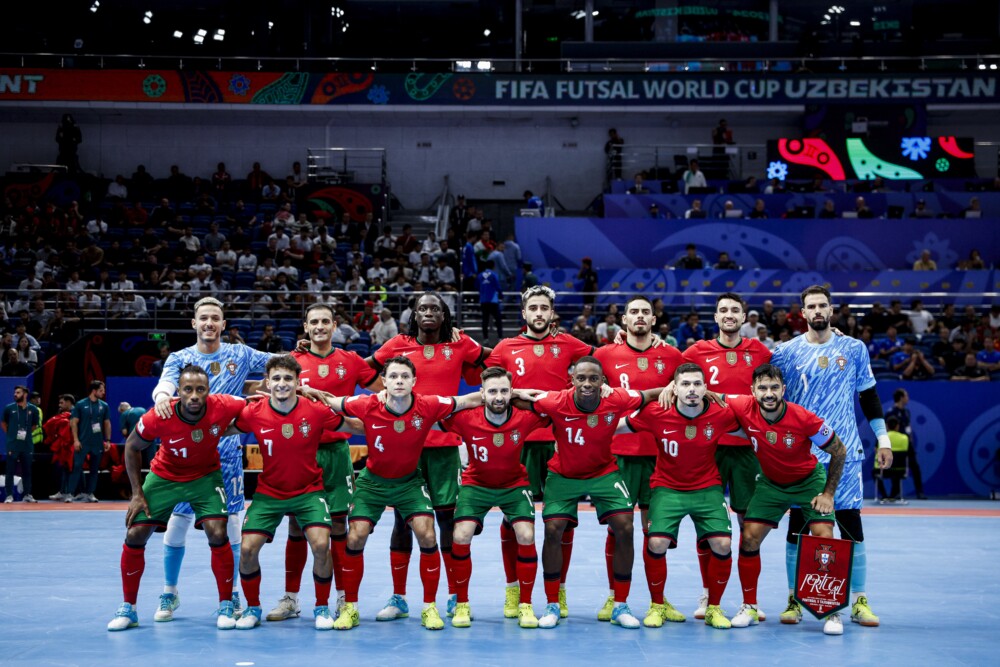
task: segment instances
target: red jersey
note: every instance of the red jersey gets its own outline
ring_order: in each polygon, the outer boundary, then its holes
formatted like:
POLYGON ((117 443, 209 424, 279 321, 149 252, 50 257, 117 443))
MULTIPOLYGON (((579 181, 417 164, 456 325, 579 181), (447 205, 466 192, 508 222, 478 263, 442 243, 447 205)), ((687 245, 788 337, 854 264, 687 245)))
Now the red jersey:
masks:
MULTIPOLYGON (((626 343, 620 345, 610 344, 597 349, 594 356, 601 362, 609 387, 642 390, 664 387, 672 381, 675 368, 684 362, 680 351, 673 347, 666 345, 639 350, 626 343)), ((656 440, 651 434, 644 432, 614 435, 612 442, 612 453, 617 455, 638 456, 656 456, 658 448, 656 440)))
POLYGON ((179 399, 172 399, 171 404, 172 414, 165 420, 158 417, 153 409, 144 414, 136 426, 136 432, 144 441, 151 442, 159 437, 161 445, 151 463, 151 472, 164 479, 177 482, 193 481, 220 469, 219 441, 234 418, 238 416, 246 403, 244 399, 224 394, 206 396, 204 414, 195 422, 190 422, 181 417, 178 411, 179 399))
POLYGON ((801 406, 785 401, 783 413, 772 423, 764 417, 753 396, 737 396, 727 399, 738 421, 750 439, 764 475, 774 483, 787 485, 800 481, 813 472, 818 459, 811 451, 812 443, 824 450, 833 440, 835 435, 832 428, 821 418, 801 406))
MULTIPOLYGON (((392 479, 403 478, 413 474, 417 469, 419 458, 434 424, 452 413, 455 407, 454 398, 413 394, 413 399, 410 409, 398 415, 374 395, 354 396, 344 401, 343 410, 349 416, 360 418, 364 425, 368 448, 366 467, 377 476, 392 479)), ((452 439, 459 440, 457 435, 451 434, 452 439)))
MULTIPOLYGON (((513 374, 513 389, 536 389, 544 391, 561 391, 571 386, 569 370, 581 357, 593 354, 593 347, 565 333, 554 335, 539 340, 524 334, 500 340, 484 364, 489 367, 498 366, 513 374)), ((527 437, 528 441, 552 442, 555 438, 550 427, 536 430, 527 437)))
MULTIPOLYGON (((463 333, 457 343, 446 342, 430 345, 420 344, 415 337, 399 334, 388 341, 373 354, 380 371, 387 359, 398 356, 405 356, 415 365, 417 382, 416 388, 422 394, 430 395, 451 396, 458 394, 464 366, 481 364, 484 354, 482 347, 474 340, 463 333)), ((430 447, 458 446, 462 443, 457 435, 434 430, 427 438, 425 446, 430 447)))
POLYGON ((263 468, 258 480, 257 491, 277 499, 286 499, 307 493, 323 490, 322 472, 317 463, 316 457, 322 434, 326 431, 334 431, 343 424, 343 417, 334 413, 324 404, 299 398, 290 412, 284 413, 274 408, 268 399, 249 402, 239 415, 235 425, 243 432, 253 432, 259 444, 263 460, 263 468))
MULTIPOLYGON (((704 369, 707 388, 711 391, 724 394, 747 394, 750 390, 753 372, 757 367, 770 361, 772 353, 757 339, 741 338, 740 344, 733 348, 724 347, 717 339, 699 341, 684 351, 683 356, 684 361, 696 363, 704 369)), ((748 440, 725 434, 720 440, 719 445, 749 445, 748 440)))
MULTIPOLYGON (((299 377, 301 385, 329 392, 335 396, 342 397, 354 395, 356 385, 365 386, 370 385, 378 376, 377 372, 372 368, 355 352, 334 348, 325 357, 309 351, 295 351, 290 354, 303 367, 299 377)), ((326 443, 349 439, 352 434, 343 432, 323 432, 321 442, 326 443)))
POLYGON ((526 436, 546 420, 531 411, 511 408, 503 424, 495 425, 486 418, 485 407, 457 412, 441 422, 441 427, 459 435, 467 445, 470 453, 469 464, 463 474, 462 484, 467 485, 501 489, 527 486, 529 483, 526 470, 520 459, 526 436))
POLYGON ((544 394, 532 404, 533 410, 539 414, 550 417, 556 441, 556 452, 548 463, 549 470, 572 479, 588 479, 608 474, 618 469, 616 460, 611 451, 611 441, 620 417, 642 407, 644 403, 643 395, 635 391, 618 388, 608 397, 600 399, 598 406, 593 412, 585 412, 576 405, 573 389, 544 394))
POLYGON ((682 491, 699 490, 723 483, 715 460, 715 453, 720 436, 740 428, 731 409, 706 400, 702 413, 693 418, 689 418, 679 412, 675 406, 666 411, 657 403, 651 403, 638 412, 627 417, 627 424, 632 431, 642 432, 655 438, 658 444, 656 466, 650 481, 650 487, 662 487, 682 491))

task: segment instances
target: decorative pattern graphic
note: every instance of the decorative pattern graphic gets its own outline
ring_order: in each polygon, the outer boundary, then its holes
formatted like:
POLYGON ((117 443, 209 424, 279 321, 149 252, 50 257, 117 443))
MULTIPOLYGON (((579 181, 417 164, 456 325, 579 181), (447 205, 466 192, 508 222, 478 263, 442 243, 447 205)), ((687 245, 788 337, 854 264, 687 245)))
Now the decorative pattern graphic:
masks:
POLYGON ((406 76, 404 85, 408 96, 415 101, 425 101, 433 96, 452 76, 451 74, 440 73, 429 76, 426 81, 422 82, 429 75, 414 73, 406 76))
POLYGON ((809 138, 803 139, 779 139, 777 145, 779 154, 791 163, 812 167, 824 171, 828 177, 834 180, 845 180, 845 173, 840 161, 831 147, 823 139, 809 138))
POLYGON ((958 139, 953 136, 943 136, 938 139, 940 147, 947 153, 952 156, 961 159, 969 159, 974 158, 974 154, 970 152, 961 149, 958 144, 958 139))
POLYGON ((316 86, 310 101, 311 104, 327 104, 336 98, 364 91, 370 87, 374 80, 374 74, 370 71, 363 73, 334 73, 325 75, 316 86))
POLYGON ((367 97, 368 100, 377 105, 383 105, 388 103, 390 95, 385 86, 379 85, 375 85, 370 88, 367 97))
POLYGON ((935 168, 940 172, 947 172, 950 167, 950 163, 948 159, 943 157, 938 159, 935 163, 935 168))
POLYGON ((190 102, 205 103, 220 103, 224 101, 222 92, 218 84, 205 72, 193 71, 179 71, 186 100, 190 102))
POLYGON ((782 181, 786 179, 788 172, 788 165, 780 161, 769 162, 767 170, 767 178, 772 179, 776 178, 782 181))
POLYGON ((868 180, 880 177, 891 179, 919 179, 923 177, 918 171, 882 159, 871 152, 861 139, 855 138, 848 138, 846 142, 849 159, 857 178, 864 180, 868 180))
POLYGON ((297 104, 301 102, 308 87, 309 81, 309 73, 285 73, 280 79, 266 86, 254 95, 251 101, 255 104, 297 104))
POLYGON ((155 74, 151 74, 145 78, 142 85, 145 95, 150 98, 159 98, 166 92, 167 86, 166 82, 162 76, 155 74))
POLYGON ((902 155, 909 158, 914 161, 924 159, 928 156, 931 146, 931 141, 930 137, 906 137, 901 140, 902 155))
POLYGON ((228 89, 234 94, 240 96, 246 96, 251 88, 251 80, 243 74, 236 73, 230 78, 229 87, 228 89))
POLYGON ((470 78, 463 77, 456 80, 452 87, 452 91, 455 98, 463 101, 467 101, 475 97, 476 89, 475 83, 470 78))

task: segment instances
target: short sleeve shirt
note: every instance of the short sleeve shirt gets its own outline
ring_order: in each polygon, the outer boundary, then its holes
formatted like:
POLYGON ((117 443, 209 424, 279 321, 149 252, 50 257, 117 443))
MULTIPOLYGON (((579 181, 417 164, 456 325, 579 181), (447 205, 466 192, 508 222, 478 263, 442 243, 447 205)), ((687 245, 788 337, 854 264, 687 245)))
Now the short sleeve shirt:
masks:
MULTIPOLYGON (((371 384, 378 376, 376 371, 372 368, 355 352, 334 348, 327 356, 321 356, 309 351, 292 351, 291 356, 297 360, 303 368, 299 376, 300 384, 328 392, 339 397, 354 396, 355 386, 359 385, 363 387, 371 384)), ((348 439, 351 434, 343 432, 325 432, 321 438, 324 443, 348 439)))
POLYGON ((490 488, 514 488, 528 485, 527 472, 520 458, 526 436, 546 420, 531 411, 512 408, 508 411, 504 424, 495 425, 487 419, 485 408, 460 411, 441 421, 441 427, 460 436, 469 449, 469 464, 463 474, 462 484, 490 488))

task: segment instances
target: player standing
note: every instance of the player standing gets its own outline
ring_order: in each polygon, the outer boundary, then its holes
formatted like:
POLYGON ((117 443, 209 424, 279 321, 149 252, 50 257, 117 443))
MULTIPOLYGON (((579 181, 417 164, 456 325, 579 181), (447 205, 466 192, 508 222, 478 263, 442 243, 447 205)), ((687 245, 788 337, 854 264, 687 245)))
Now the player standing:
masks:
MULTIPOLYGON (((432 425, 455 411, 482 405, 480 393, 449 397, 412 393, 417 379, 415 366, 406 355, 386 359, 382 372, 382 380, 385 387, 385 403, 376 395, 327 398, 327 404, 335 410, 361 420, 369 446, 365 469, 360 473, 356 482, 343 568, 346 600, 333 627, 339 630, 349 630, 359 625, 358 594, 364 571, 363 552, 367 539, 387 506, 391 505, 416 536, 420 549, 420 575, 425 595, 421 624, 430 631, 445 627, 435 604, 441 566, 434 526, 434 513, 430 493, 418 468, 432 425)), ((408 617, 408 608, 403 600, 394 600, 390 604, 402 602, 403 606, 390 620, 408 617)), ((375 620, 383 620, 380 611, 375 620)))
MULTIPOLYGON (((806 288, 800 296, 808 327, 806 333, 778 346, 771 361, 784 372, 788 399, 812 411, 831 425, 846 446, 847 455, 843 476, 835 497, 836 518, 841 537, 856 541, 851 579, 851 620, 865 626, 879 626, 879 619, 869 607, 866 591, 867 560, 862 523, 864 451, 858 430, 854 407, 854 394, 857 393, 862 410, 877 438, 876 461, 883 470, 892 464, 892 452, 867 348, 862 341, 850 337, 834 335, 830 325, 833 312, 830 291, 819 285, 806 288)), ((789 588, 793 591, 796 553, 796 535, 804 528, 801 512, 792 509, 786 540, 786 566, 789 588)), ((781 616, 782 623, 799 623, 802 609, 790 594, 788 606, 781 616)), ((821 451, 816 451, 819 461, 828 465, 829 456, 821 451)))
MULTIPOLYGON (((771 360, 771 353, 757 338, 742 338, 739 331, 746 317, 743 301, 739 295, 730 292, 717 295, 714 318, 719 330, 718 338, 698 342, 685 350, 683 356, 685 361, 696 363, 705 371, 708 391, 726 394, 746 394, 750 389, 753 370, 771 360)), ((726 434, 721 437, 716 453, 716 462, 721 476, 723 488, 728 487, 730 505, 742 529, 742 521, 755 487, 760 465, 748 441, 744 438, 726 434)), ((707 544, 700 540, 697 546, 703 589, 694 617, 699 620, 705 617, 711 579, 708 572, 712 552, 707 544)), ((763 610, 758 610, 759 620, 764 621, 766 616, 763 610)))
MULTIPOLYGON (((602 346, 594 354, 606 371, 607 382, 610 387, 641 390, 663 387, 673 378, 675 369, 684 361, 677 348, 666 345, 654 346, 652 327, 654 319, 651 301, 644 296, 634 296, 626 303, 622 320, 626 333, 626 344, 602 346)), ((648 512, 650 505, 650 479, 657 462, 657 439, 648 432, 633 433, 626 431, 613 437, 611 451, 615 455, 621 475, 640 511, 643 540, 642 552, 645 572, 651 595, 655 597, 653 584, 659 581, 651 572, 660 568, 648 551, 648 512)), ((605 557, 610 594, 596 617, 601 621, 610 621, 614 602, 614 584, 612 564, 615 551, 615 540, 613 532, 609 530, 606 540, 605 557)), ((686 618, 668 602, 664 600, 651 606, 649 613, 657 612, 667 620, 679 622, 686 618)), ((662 600, 663 589, 660 585, 658 597, 662 600)))
MULTIPOLYGON (((741 535, 738 566, 744 601, 731 623, 733 627, 747 627, 759 621, 757 607, 757 586, 761 569, 760 545, 770 530, 776 527, 790 507, 797 505, 801 508, 802 525, 818 537, 832 537, 834 494, 844 469, 845 447, 833 429, 826 421, 803 407, 783 400, 786 388, 780 368, 766 363, 753 372, 752 396, 737 396, 729 398, 729 404, 750 441, 761 466, 762 472, 746 513, 741 535), (828 474, 811 450, 813 446, 825 451, 830 461, 828 474)), ((834 635, 843 634, 839 614, 834 613, 825 618, 824 633, 834 635)))
MULTIPOLYGON (((570 369, 582 357, 593 354, 594 348, 565 333, 552 334, 552 324, 557 322, 554 308, 555 292, 546 286, 537 285, 526 290, 522 296, 522 314, 527 326, 525 333, 499 341, 485 362, 488 367, 498 366, 512 373, 514 389, 535 389, 545 391, 562 391, 570 387, 570 369)), ((543 500, 549 461, 555 452, 555 438, 551 427, 545 426, 529 434, 522 451, 522 461, 526 467, 532 494, 536 500, 543 500)), ((501 545, 507 585, 505 595, 504 616, 510 618, 518 617, 518 595, 516 567, 518 549, 515 532, 505 520, 501 525, 501 545)), ((572 552, 574 529, 569 526, 562 535, 562 565, 559 599, 562 618, 568 616, 565 588, 565 583, 572 552)))
POLYGON ((236 624, 237 629, 252 629, 260 624, 262 613, 260 602, 261 571, 258 556, 263 545, 273 539, 275 529, 286 515, 293 516, 305 535, 313 554, 313 576, 316 594, 314 621, 316 630, 333 629, 333 620, 328 607, 332 578, 330 546, 330 528, 331 514, 324 488, 323 473, 317 462, 318 447, 325 431, 335 432, 344 422, 343 417, 334 414, 324 403, 300 399, 297 395, 301 366, 289 354, 270 358, 265 369, 270 398, 247 403, 234 424, 241 432, 253 432, 260 446, 263 464, 253 502, 244 519, 241 544, 240 575, 248 606, 236 624))
POLYGON ((181 370, 177 381, 179 398, 170 401, 171 416, 164 420, 152 409, 145 413, 127 439, 124 457, 129 479, 133 490, 126 517, 127 531, 121 558, 121 571, 124 601, 108 625, 108 631, 122 631, 139 625, 136 605, 140 580, 145 567, 144 548, 154 531, 163 531, 176 505, 181 502, 188 503, 195 513, 197 522, 205 531, 211 550, 211 568, 216 580, 220 602, 217 618, 217 628, 225 630, 235 628, 236 620, 232 596, 233 555, 227 541, 227 502, 220 466, 219 439, 246 404, 244 400, 230 395, 209 395, 209 375, 199 366, 189 365, 181 370), (141 482, 142 451, 148 448, 158 437, 162 444, 152 461, 150 474, 141 482))
MULTIPOLYGON (((197 364, 208 372, 211 394, 242 395, 244 384, 249 374, 262 372, 270 355, 241 344, 222 343, 221 337, 226 328, 222 301, 206 296, 195 303, 192 325, 197 337, 197 344, 169 354, 159 381, 153 391, 154 411, 165 420, 171 413, 171 398, 176 390, 181 369, 190 364, 197 364)), ((173 620, 173 614, 180 602, 177 586, 181 565, 184 557, 187 532, 196 517, 189 504, 181 503, 175 509, 168 522, 164 538, 164 589, 154 620, 162 622, 173 620)), ((239 565, 240 539, 240 513, 244 507, 243 469, 240 436, 224 436, 219 442, 221 466, 228 505, 228 535, 234 558, 234 604, 239 611, 239 596, 235 589, 239 565)))
MULTIPOLYGON (((303 367, 298 379, 302 385, 327 392, 335 396, 348 396, 354 394, 356 384, 373 389, 381 388, 378 374, 356 353, 336 348, 332 346, 333 310, 328 304, 314 304, 305 311, 304 328, 309 340, 309 349, 291 352, 291 356, 303 367)), ((323 434, 318 453, 318 464, 323 473, 323 483, 332 523, 331 538, 331 554, 338 609, 343 604, 343 584, 341 568, 346 544, 347 518, 353 490, 353 466, 348 441, 349 433, 329 432, 323 434)), ((278 621, 299 616, 300 611, 298 596, 302 575, 307 559, 307 543, 295 518, 290 516, 285 551, 285 594, 267 615, 267 621, 278 621)))
POLYGON ((671 618, 664 595, 667 572, 666 552, 669 545, 676 542, 680 523, 685 516, 690 516, 695 525, 698 541, 707 543, 711 551, 708 573, 710 585, 705 618, 706 624, 719 629, 728 629, 731 625, 720 606, 732 567, 730 518, 715 457, 718 442, 723 435, 740 428, 730 408, 706 400, 705 373, 699 365, 687 362, 678 366, 673 377, 675 398, 668 410, 655 402, 623 420, 617 431, 643 434, 656 441, 655 469, 651 478, 652 491, 648 513, 647 576, 652 597, 650 609, 643 623, 648 627, 661 627, 665 621, 685 621, 683 614, 673 610, 680 618, 671 618))
POLYGON ((484 516, 494 507, 499 507, 516 535, 517 547, 516 573, 519 593, 518 610, 519 625, 523 628, 535 628, 539 624, 532 607, 531 597, 537 572, 537 555, 534 538, 535 509, 526 470, 520 459, 525 437, 546 421, 532 412, 512 407, 512 378, 509 372, 493 366, 481 374, 481 392, 485 408, 458 412, 441 422, 441 428, 458 434, 469 447, 469 467, 464 472, 456 510, 452 551, 457 588, 457 605, 452 622, 453 627, 470 627, 472 618, 468 592, 472 569, 471 544, 474 535, 482 531, 484 516))

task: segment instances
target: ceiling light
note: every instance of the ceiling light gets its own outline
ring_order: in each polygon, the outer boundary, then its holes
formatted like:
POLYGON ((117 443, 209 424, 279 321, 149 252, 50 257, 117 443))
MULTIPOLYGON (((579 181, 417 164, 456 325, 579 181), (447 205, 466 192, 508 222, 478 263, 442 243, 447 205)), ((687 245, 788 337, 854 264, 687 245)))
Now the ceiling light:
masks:
POLYGON ((491 31, 488 27, 487 29, 484 29, 483 34, 485 37, 489 37, 491 33, 491 31))
POLYGON ((143 23, 148 25, 150 24, 153 17, 153 12, 151 11, 146 11, 144 14, 143 19, 143 23))
POLYGON ((183 36, 183 32, 179 30, 175 30, 172 35, 176 38, 182 38, 183 36))
POLYGON ((216 41, 223 41, 225 37, 225 30, 223 29, 218 29, 214 35, 213 34, 213 39, 216 41))
POLYGON ((89 9, 92 13, 96 13, 98 10, 100 6, 100 2, 99 0, 95 0, 89 9))
MULTIPOLYGON (((482 71, 491 71, 492 67, 491 61, 487 60, 481 60, 476 63, 477 70, 482 71)), ((995 65, 992 67, 995 69, 995 65)))
POLYGON ((853 20, 851 21, 850 22, 850 26, 855 27, 860 27, 861 24, 860 21, 853 20))

